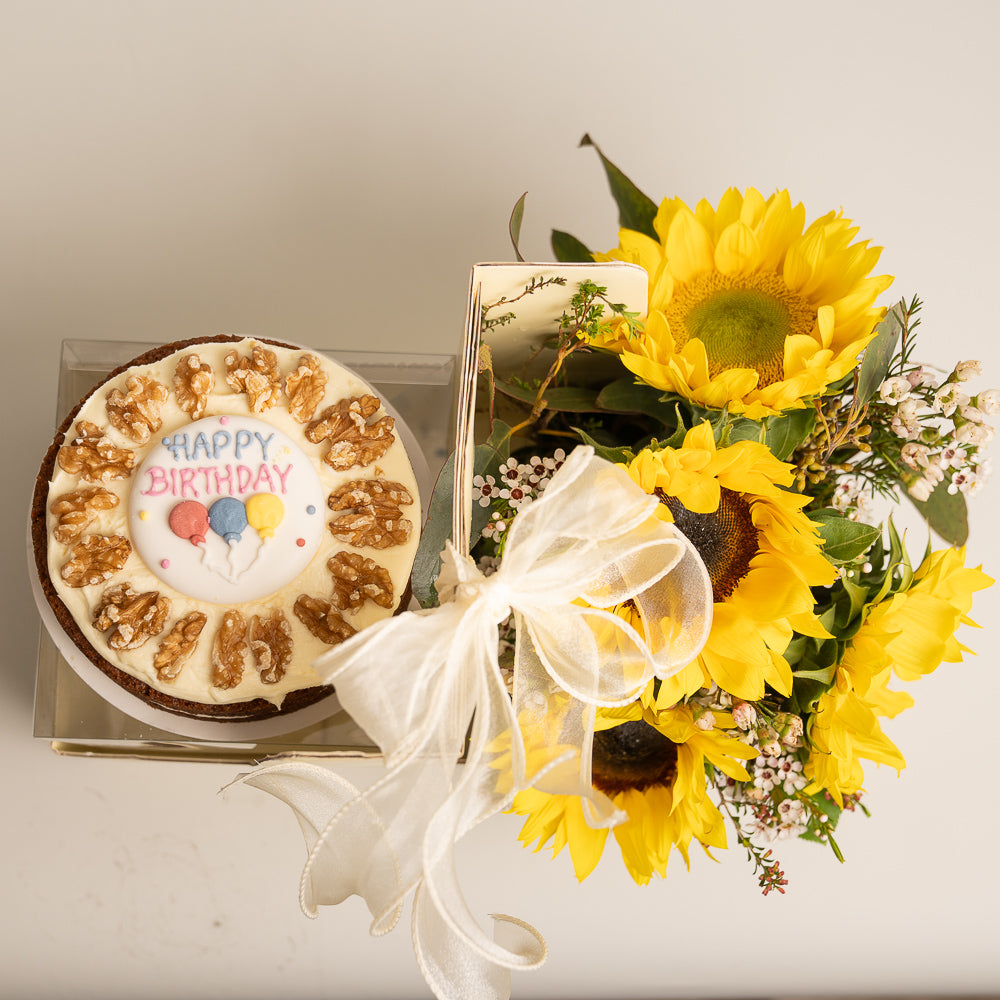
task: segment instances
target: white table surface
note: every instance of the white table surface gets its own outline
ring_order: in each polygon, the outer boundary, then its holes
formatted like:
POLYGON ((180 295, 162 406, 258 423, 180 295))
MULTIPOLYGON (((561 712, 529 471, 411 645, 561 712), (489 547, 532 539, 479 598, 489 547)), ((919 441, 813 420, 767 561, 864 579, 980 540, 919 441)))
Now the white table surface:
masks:
MULTIPOLYGON (((717 199, 726 186, 789 187, 813 217, 840 205, 885 252, 880 270, 898 275, 894 292, 924 296, 923 357, 983 359, 987 384, 1000 385, 996 308, 1000 203, 996 196, 999 8, 989 3, 690 4, 510 3, 149 2, 3 2, 0 6, 0 327, 5 385, 0 397, 9 456, 4 481, 0 738, 7 775, 1 836, 0 995, 18 997, 172 998, 425 997, 405 927, 375 941, 359 900, 306 920, 295 899, 304 846, 290 812, 251 788, 218 794, 237 766, 59 758, 31 733, 37 618, 25 578, 24 517, 35 472, 51 432, 60 340, 65 337, 161 341, 225 331, 351 348, 375 338, 385 350, 454 351, 472 262, 510 259, 506 217, 520 193, 529 190, 522 244, 527 256, 547 259, 549 228, 567 228, 597 248, 615 245, 616 219, 594 151, 575 148, 586 131, 651 195, 717 199)), ((1000 993, 996 939, 1000 808, 996 785, 1000 591, 979 596, 973 616, 987 627, 964 638, 980 655, 919 682, 916 707, 886 726, 910 763, 903 775, 869 768, 870 820, 847 818, 838 837, 848 863, 804 842, 779 847, 791 883, 786 896, 762 899, 740 849, 715 862, 694 855, 690 875, 675 855, 668 880, 638 889, 627 878, 613 848, 593 877, 577 886, 567 856, 553 862, 516 845, 517 820, 502 816, 476 831, 460 852, 474 909, 518 914, 545 932, 552 954, 541 971, 514 977, 516 998, 1000 993)), ((994 485, 973 509, 972 560, 1000 571, 994 485)), ((379 765, 349 764, 347 778, 373 779, 379 765)))

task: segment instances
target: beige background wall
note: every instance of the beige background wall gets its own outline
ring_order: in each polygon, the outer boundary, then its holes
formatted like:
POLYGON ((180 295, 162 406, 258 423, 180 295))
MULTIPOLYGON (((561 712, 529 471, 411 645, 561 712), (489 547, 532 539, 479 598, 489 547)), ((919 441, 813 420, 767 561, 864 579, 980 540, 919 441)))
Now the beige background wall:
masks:
MULTIPOLYGON (((0 918, 0 991, 15 997, 422 997, 405 927, 372 941, 360 902, 305 920, 295 902, 303 846, 285 808, 250 790, 216 795, 236 767, 60 759, 30 736, 37 618, 25 581, 23 521, 32 480, 52 426, 59 345, 65 336, 154 341, 219 332, 283 337, 324 346, 451 352, 458 341, 470 264, 509 257, 506 218, 518 195, 529 190, 522 245, 529 256, 548 257, 547 230, 566 227, 597 248, 615 244, 616 218, 594 152, 575 148, 587 130, 648 194, 717 199, 726 186, 788 187, 813 216, 839 206, 878 244, 898 294, 924 296, 923 356, 982 358, 990 385, 1000 385, 996 308, 1000 203, 996 196, 999 9, 989 3, 897 3, 445 2, 69 2, 0 0, 0 333, 6 449, 0 651, 0 744, 8 771, 0 837, 4 892, 0 918)), ((516 914, 542 928, 552 949, 545 968, 514 980, 515 997, 616 997, 989 992, 1000 988, 995 931, 1000 813, 995 777, 1000 591, 979 597, 974 614, 987 628, 965 638, 981 655, 920 682, 916 708, 888 725, 911 765, 902 775, 870 769, 871 820, 849 818, 839 837, 848 864, 804 842, 779 848, 791 883, 787 896, 762 899, 740 849, 714 862, 695 856, 690 875, 676 856, 667 882, 635 888, 613 854, 579 887, 564 856, 555 862, 520 850, 510 816, 480 828, 463 848, 474 907, 516 914)), ((972 514, 974 559, 1000 572, 995 485, 983 493, 972 514)))

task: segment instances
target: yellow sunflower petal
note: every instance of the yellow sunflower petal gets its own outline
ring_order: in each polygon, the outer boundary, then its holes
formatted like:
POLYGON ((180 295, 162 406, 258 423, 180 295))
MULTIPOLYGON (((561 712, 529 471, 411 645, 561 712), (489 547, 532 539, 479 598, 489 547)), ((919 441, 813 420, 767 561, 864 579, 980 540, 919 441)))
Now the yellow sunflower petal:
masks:
POLYGON ((688 281, 701 273, 710 272, 714 265, 714 253, 711 238, 692 212, 686 206, 677 212, 671 223, 666 242, 666 251, 674 277, 678 281, 688 281))
POLYGON ((738 275, 758 268, 760 261, 760 247, 752 229, 743 222, 737 221, 726 228, 719 236, 715 250, 715 266, 723 275, 738 275))

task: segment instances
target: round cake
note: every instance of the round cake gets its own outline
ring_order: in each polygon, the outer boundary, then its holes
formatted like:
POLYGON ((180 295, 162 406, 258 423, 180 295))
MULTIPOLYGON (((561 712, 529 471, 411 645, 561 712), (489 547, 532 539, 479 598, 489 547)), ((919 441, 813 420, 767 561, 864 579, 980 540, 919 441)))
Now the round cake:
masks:
POLYGON ((372 388, 348 370, 321 355, 273 342, 219 336, 175 343, 152 350, 114 372, 75 408, 59 430, 39 472, 32 505, 32 540, 39 581, 60 628, 92 664, 145 703, 185 716, 223 720, 257 720, 303 708, 332 693, 311 668, 316 658, 360 629, 396 612, 407 593, 410 568, 419 537, 420 506, 414 473, 393 421, 372 388))

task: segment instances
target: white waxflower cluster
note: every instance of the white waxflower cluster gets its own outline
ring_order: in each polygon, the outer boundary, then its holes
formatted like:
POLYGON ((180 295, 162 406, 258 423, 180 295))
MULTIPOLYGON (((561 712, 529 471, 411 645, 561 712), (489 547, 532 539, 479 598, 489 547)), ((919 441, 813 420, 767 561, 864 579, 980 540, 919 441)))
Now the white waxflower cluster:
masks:
MULTIPOLYGON (((890 425, 893 432, 904 441, 900 457, 904 465, 914 473, 908 484, 908 492, 918 500, 927 500, 938 484, 947 480, 948 493, 974 495, 989 476, 990 466, 983 453, 994 436, 994 430, 985 418, 1000 412, 1000 390, 992 389, 971 396, 965 389, 965 383, 983 372, 980 361, 961 361, 940 386, 926 369, 919 367, 904 375, 887 378, 878 389, 883 403, 896 408, 890 425)), ((845 483, 844 497, 834 500, 835 506, 848 506, 855 497, 845 483)))
POLYGON ((739 782, 729 779, 719 787, 720 794, 736 814, 741 831, 756 843, 765 844, 791 837, 798 837, 807 831, 810 816, 808 809, 797 793, 807 786, 808 780, 803 773, 803 765, 794 753, 781 749, 774 755, 762 754, 749 767, 752 779, 748 782, 739 782))
POLYGON ((499 542, 516 512, 541 494, 551 478, 565 461, 565 452, 558 448, 551 457, 532 456, 525 464, 512 458, 502 464, 498 471, 498 477, 477 475, 473 479, 473 498, 483 507, 494 506, 489 522, 482 530, 482 537, 499 542))

